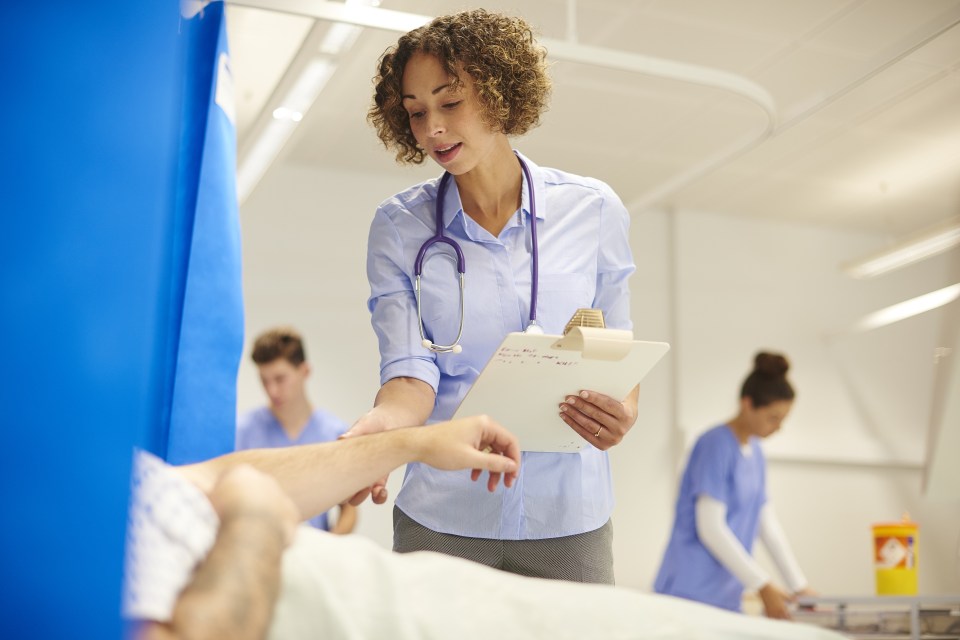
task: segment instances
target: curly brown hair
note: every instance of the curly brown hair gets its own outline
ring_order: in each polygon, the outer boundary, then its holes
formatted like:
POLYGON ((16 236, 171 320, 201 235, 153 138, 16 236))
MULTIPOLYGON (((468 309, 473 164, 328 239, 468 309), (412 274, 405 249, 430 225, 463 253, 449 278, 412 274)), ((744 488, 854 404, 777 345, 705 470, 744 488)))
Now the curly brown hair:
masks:
POLYGON ((550 95, 551 85, 546 69, 546 50, 536 43, 532 29, 523 19, 479 9, 438 17, 428 24, 405 34, 380 57, 375 83, 374 101, 367 114, 368 121, 376 128, 378 136, 386 148, 395 150, 397 163, 421 164, 427 155, 417 146, 402 99, 402 82, 405 65, 414 54, 423 53, 435 56, 458 87, 461 81, 457 71, 462 68, 473 80, 484 121, 493 128, 509 135, 521 135, 538 125, 550 95))

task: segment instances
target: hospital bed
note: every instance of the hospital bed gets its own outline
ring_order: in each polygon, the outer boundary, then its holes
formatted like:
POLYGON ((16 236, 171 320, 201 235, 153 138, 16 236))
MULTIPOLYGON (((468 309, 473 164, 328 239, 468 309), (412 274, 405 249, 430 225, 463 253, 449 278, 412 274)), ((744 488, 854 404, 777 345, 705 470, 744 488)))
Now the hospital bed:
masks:
POLYGON ((794 614, 797 620, 839 631, 854 639, 893 640, 960 640, 960 595, 948 596, 879 596, 857 597, 804 597, 799 600, 800 609, 794 614))
POLYGON ((521 640, 525 639, 574 640, 650 639, 655 640, 841 640, 848 637, 817 625, 780 621, 736 613, 687 600, 605 585, 590 585, 517 576, 459 559, 430 552, 396 554, 361 536, 335 536, 318 530, 300 527, 295 541, 284 556, 282 594, 277 604, 269 637, 274 640, 296 640, 303 638, 422 640, 521 640))

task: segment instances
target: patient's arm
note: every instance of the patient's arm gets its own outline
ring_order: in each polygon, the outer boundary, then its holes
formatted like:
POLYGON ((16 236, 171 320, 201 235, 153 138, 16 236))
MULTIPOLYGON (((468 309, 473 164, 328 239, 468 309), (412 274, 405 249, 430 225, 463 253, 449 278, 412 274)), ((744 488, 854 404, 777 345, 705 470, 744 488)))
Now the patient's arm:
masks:
POLYGON ((213 547, 177 599, 170 623, 142 622, 134 632, 138 640, 183 638, 198 639, 256 639, 264 637, 269 624, 279 588, 282 553, 292 539, 298 516, 297 509, 272 478, 244 465, 230 468, 215 483, 209 493, 209 498, 221 521, 213 547))
POLYGON ((443 470, 473 469, 473 480, 477 479, 483 470, 489 471, 488 490, 494 491, 502 476, 505 485, 510 486, 518 473, 521 451, 515 437, 490 418, 480 416, 422 427, 404 428, 368 435, 351 437, 331 442, 272 449, 254 449, 239 451, 178 469, 206 493, 223 471, 241 463, 248 464, 274 477, 298 507, 302 519, 311 518, 337 505, 394 469, 410 462, 422 462, 443 470))

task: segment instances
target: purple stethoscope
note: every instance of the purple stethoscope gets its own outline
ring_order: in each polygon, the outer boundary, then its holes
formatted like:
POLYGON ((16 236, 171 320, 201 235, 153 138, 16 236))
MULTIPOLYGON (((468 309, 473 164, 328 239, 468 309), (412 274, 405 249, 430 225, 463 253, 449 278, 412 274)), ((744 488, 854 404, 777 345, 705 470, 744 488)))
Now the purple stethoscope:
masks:
MULTIPOLYGON (((435 208, 436 224, 436 233, 420 247, 414 266, 415 280, 414 286, 416 298, 419 328, 423 346, 436 353, 460 353, 462 349, 460 342, 463 333, 464 311, 464 284, 465 262, 462 250, 457 242, 443 234, 443 202, 445 193, 451 174, 446 171, 440 180, 435 208), (457 266, 459 277, 460 299, 460 314, 458 334, 453 343, 448 345, 437 345, 426 337, 422 318, 421 295, 420 283, 426 251, 437 242, 446 243, 454 249, 457 255, 457 266)), ((538 284, 538 246, 536 232, 536 209, 532 177, 528 168, 522 159, 516 156, 526 178, 530 211, 532 250, 531 255, 531 267, 532 275, 530 312, 529 321, 525 333, 542 334, 544 330, 536 323, 536 315, 538 284)))

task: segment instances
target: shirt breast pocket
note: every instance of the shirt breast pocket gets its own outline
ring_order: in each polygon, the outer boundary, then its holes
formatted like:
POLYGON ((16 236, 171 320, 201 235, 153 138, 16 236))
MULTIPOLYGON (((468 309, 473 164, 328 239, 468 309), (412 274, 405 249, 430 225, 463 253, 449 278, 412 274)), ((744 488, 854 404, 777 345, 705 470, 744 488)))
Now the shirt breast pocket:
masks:
POLYGON ((555 334, 561 334, 565 326, 578 308, 591 308, 595 295, 595 282, 583 274, 541 274, 539 279, 538 292, 537 318, 539 323, 544 329, 546 333, 555 334))

